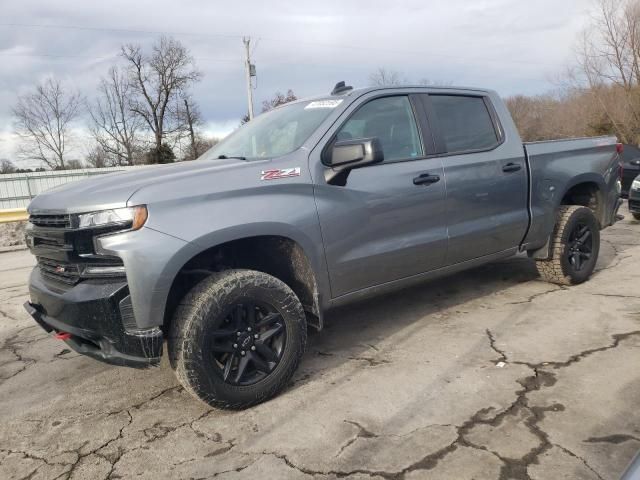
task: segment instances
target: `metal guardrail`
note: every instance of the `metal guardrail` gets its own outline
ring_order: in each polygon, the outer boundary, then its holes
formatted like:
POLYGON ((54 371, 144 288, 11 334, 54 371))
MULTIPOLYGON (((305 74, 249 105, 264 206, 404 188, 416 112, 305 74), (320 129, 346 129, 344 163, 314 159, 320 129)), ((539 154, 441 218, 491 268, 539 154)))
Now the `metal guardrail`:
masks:
POLYGON ((0 223, 5 223, 21 221, 27 220, 29 216, 26 209, 22 208, 16 209, 8 209, 0 210, 0 223))
POLYGON ((148 168, 145 166, 124 166, 117 167, 82 169, 55 171, 34 172, 11 174, 4 174, 0 175, 0 211, 4 209, 13 209, 26 207, 35 196, 54 187, 67 183, 84 179, 97 175, 112 173, 118 171, 148 168))

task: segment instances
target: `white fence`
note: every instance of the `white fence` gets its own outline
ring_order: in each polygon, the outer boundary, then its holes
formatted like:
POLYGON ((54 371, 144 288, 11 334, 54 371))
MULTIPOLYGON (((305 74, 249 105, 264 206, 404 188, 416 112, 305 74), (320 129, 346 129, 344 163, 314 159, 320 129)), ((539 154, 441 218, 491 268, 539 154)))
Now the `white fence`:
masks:
POLYGON ((88 177, 118 171, 145 168, 145 166, 133 166, 131 167, 123 167, 95 168, 55 171, 36 172, 9 174, 0 175, 0 209, 25 208, 34 197, 40 193, 59 185, 88 178, 88 177))

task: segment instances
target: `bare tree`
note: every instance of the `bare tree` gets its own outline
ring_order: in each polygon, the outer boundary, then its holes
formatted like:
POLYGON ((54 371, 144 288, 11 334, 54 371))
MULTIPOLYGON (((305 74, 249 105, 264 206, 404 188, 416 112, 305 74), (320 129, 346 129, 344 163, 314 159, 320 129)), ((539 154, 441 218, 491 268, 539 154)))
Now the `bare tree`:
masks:
POLYGON ((397 86, 407 82, 403 75, 399 72, 394 70, 390 70, 383 67, 379 67, 376 71, 370 74, 369 78, 369 82, 371 86, 397 86))
POLYGON ((137 95, 131 102, 130 109, 142 118, 153 134, 156 151, 160 152, 167 136, 179 131, 181 126, 174 123, 170 114, 171 102, 178 101, 178 93, 187 91, 190 85, 200 79, 201 75, 195 66, 194 60, 184 45, 175 39, 163 36, 154 44, 150 55, 145 54, 140 46, 129 44, 122 47, 122 56, 128 63, 130 84, 137 95))
POLYGON ((19 148, 19 154, 22 158, 40 161, 52 168, 64 169, 67 165, 65 156, 70 138, 70 131, 73 123, 81 112, 82 100, 79 93, 66 91, 60 81, 49 78, 37 86, 35 92, 19 96, 17 103, 12 110, 14 117, 14 128, 21 141, 19 148))
POLYGON ((16 169, 15 165, 9 160, 7 159, 4 159, 0 160, 0 174, 6 174, 15 173, 17 169, 16 169))
POLYGON ((80 169, 84 168, 84 166, 81 160, 75 159, 71 159, 66 162, 67 163, 65 169, 80 169))
POLYGON ((136 151, 139 147, 139 139, 140 131, 143 126, 141 117, 133 112, 130 108, 134 93, 128 78, 116 67, 112 67, 109 71, 107 77, 102 78, 98 90, 98 97, 93 105, 89 109, 92 122, 90 129, 92 135, 102 151, 103 157, 100 161, 106 164, 102 166, 115 165, 133 165, 136 151))
POLYGON ((87 164, 91 167, 96 168, 103 168, 107 167, 112 166, 110 155, 105 152, 101 145, 96 143, 87 154, 85 159, 87 164))
POLYGON ((281 105, 297 100, 298 98, 293 91, 294 90, 288 89, 286 95, 280 92, 276 92, 273 98, 262 102, 262 113, 271 110, 281 105))
POLYGON ((598 0, 596 12, 589 27, 584 31, 578 43, 577 54, 578 68, 570 72, 569 77, 575 85, 587 88, 594 101, 598 104, 606 121, 623 142, 640 142, 640 0, 598 0))
POLYGON ((182 105, 178 104, 176 115, 177 124, 182 126, 189 140, 189 147, 187 153, 184 157, 184 160, 192 160, 198 158, 204 151, 201 146, 199 130, 202 124, 202 117, 198 106, 189 95, 184 94, 182 97, 182 105))

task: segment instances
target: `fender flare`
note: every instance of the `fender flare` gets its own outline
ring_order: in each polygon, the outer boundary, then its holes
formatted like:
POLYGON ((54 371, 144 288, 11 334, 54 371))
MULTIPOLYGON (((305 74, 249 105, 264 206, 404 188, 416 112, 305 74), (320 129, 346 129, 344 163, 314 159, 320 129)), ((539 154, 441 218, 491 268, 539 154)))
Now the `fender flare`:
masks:
POLYGON ((152 300, 161 302, 163 317, 166 312, 167 301, 172 287, 179 273, 188 262, 198 255, 210 249, 232 241, 261 236, 274 236, 286 238, 298 244, 308 261, 312 271, 317 291, 315 300, 321 327, 323 312, 328 308, 328 304, 330 288, 328 272, 321 240, 315 242, 301 230, 284 223, 272 222, 257 222, 253 223, 238 225, 218 230, 208 233, 185 244, 167 263, 160 277, 162 286, 154 289, 152 300))

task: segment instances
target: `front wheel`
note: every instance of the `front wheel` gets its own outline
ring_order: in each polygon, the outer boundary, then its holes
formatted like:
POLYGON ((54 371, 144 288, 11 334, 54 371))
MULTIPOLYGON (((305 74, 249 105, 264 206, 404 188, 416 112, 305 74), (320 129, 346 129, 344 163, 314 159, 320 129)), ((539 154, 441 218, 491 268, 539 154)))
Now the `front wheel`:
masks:
POLYGON ((558 211, 556 224, 551 242, 551 256, 548 260, 536 260, 536 267, 542 279, 553 283, 567 285, 578 284, 587 280, 593 272, 598 258, 600 243, 600 231, 599 224, 591 209, 581 206, 561 206, 558 211))
POLYGON ((169 338, 169 357, 178 379, 186 389, 209 405, 220 408, 241 409, 260 403, 275 395, 285 387, 295 371, 305 350, 306 338, 306 319, 301 303, 293 291, 281 281, 262 272, 247 270, 229 270, 213 274, 196 285, 182 300, 174 315, 169 338))
POLYGON ((632 214, 635 219, 640 221, 640 212, 632 212, 632 214))

